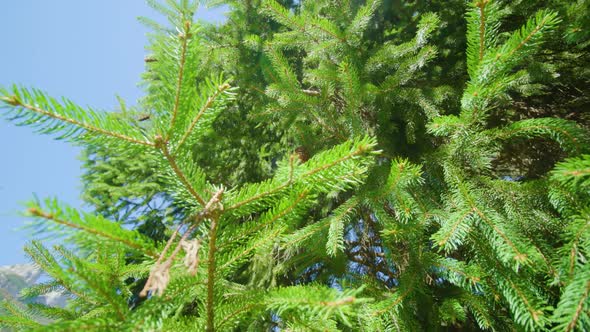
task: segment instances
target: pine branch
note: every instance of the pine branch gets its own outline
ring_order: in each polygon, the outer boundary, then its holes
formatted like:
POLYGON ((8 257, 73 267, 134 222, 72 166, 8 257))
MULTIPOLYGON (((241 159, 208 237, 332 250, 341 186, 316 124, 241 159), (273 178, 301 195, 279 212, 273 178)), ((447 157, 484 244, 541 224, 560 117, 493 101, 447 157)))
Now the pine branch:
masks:
POLYGON ((141 135, 140 131, 124 121, 117 120, 106 114, 100 114, 90 110, 85 110, 77 106, 68 100, 63 99, 64 105, 60 104, 54 99, 49 97, 37 90, 30 91, 14 87, 11 95, 6 90, 0 90, 0 100, 14 109, 17 114, 11 119, 16 120, 26 118, 17 124, 25 124, 39 126, 42 133, 51 133, 64 132, 60 138, 66 138, 72 136, 75 140, 85 130, 90 132, 140 145, 154 147, 153 143, 140 139, 141 135), (134 135, 128 137, 127 132, 134 135), (42 126, 47 122, 48 126, 42 126))
POLYGON ((530 259, 527 254, 521 251, 516 245, 516 243, 509 238, 506 232, 505 232, 493 221, 484 214, 481 210, 474 206, 473 209, 485 223, 493 229, 495 233, 499 235, 504 242, 514 253, 512 258, 518 263, 522 263, 525 264, 529 263, 530 259))
POLYGON ((3 309, 0 313, 0 326, 19 328, 25 328, 30 329, 39 327, 41 324, 37 322, 32 312, 24 308, 24 304, 17 302, 5 289, 0 289, 0 297, 3 299, 0 303, 0 309, 3 309))
POLYGON ((475 4, 479 8, 480 16, 479 39, 480 40, 479 47, 479 59, 480 63, 483 60, 485 47, 485 28, 486 24, 485 7, 488 3, 490 1, 486 0, 481 0, 475 4))
POLYGON ((347 39, 338 28, 338 27, 328 20, 321 17, 306 17, 307 20, 306 23, 313 27, 314 27, 326 34, 342 43, 346 43, 347 39))
POLYGON ((178 77, 175 96, 173 109, 169 128, 170 128, 164 141, 168 141, 171 132, 174 127, 179 108, 181 95, 185 64, 188 40, 190 39, 191 35, 190 33, 191 23, 190 21, 184 21, 184 31, 180 34, 181 44, 180 59, 179 66, 178 77))
POLYGON ((583 155, 576 158, 569 158, 557 164, 551 174, 551 179, 566 186, 570 189, 573 189, 590 187, 590 155, 583 155))
POLYGON ((39 303, 28 303, 28 307, 36 314, 43 317, 54 320, 74 320, 81 316, 77 314, 70 310, 62 308, 49 306, 39 303))
MULTIPOLYGON (((431 37, 432 33, 440 24, 440 19, 435 13, 425 13, 420 19, 415 37, 410 41, 399 44, 395 44, 391 42, 387 42, 381 47, 376 50, 374 54, 370 56, 365 65, 364 70, 369 73, 374 73, 378 71, 388 70, 391 68, 399 69, 401 67, 400 63, 405 60, 407 63, 409 58, 418 51, 424 48, 431 37)), ((402 70, 399 74, 404 74, 402 70)), ((406 64, 405 68, 410 67, 406 64)))
POLYGON ((333 211, 333 213, 329 218, 329 225, 328 237, 326 241, 326 252, 328 256, 335 257, 338 252, 342 252, 345 248, 344 243, 345 236, 344 232, 345 228, 345 223, 349 222, 353 216, 355 211, 361 202, 356 198, 354 197, 349 199, 339 207, 333 211))
MULTIPOLYGON (((335 178, 331 179, 327 177, 333 173, 347 170, 349 173, 342 175, 342 180, 354 183, 359 174, 350 171, 348 163, 354 161, 364 155, 370 155, 376 153, 370 150, 376 145, 373 139, 367 137, 356 141, 348 141, 329 150, 315 156, 303 165, 295 167, 293 170, 287 170, 291 174, 295 174, 293 177, 289 176, 285 176, 284 182, 279 179, 249 186, 245 186, 238 192, 232 195, 228 199, 230 205, 226 208, 226 212, 242 209, 258 201, 269 198, 294 184, 312 185, 317 192, 327 192, 332 189, 336 184, 340 184, 340 178, 335 178), (315 179, 322 179, 322 181, 315 181, 315 179)), ((360 163, 366 163, 368 160, 359 159, 360 163)), ((364 167, 360 166, 359 171, 364 171, 364 167)))
MULTIPOLYGON (((382 0, 373 0, 369 1, 358 10, 355 16, 350 24, 346 29, 345 35, 350 36, 360 41, 363 33, 368 27, 369 23, 378 7, 382 4, 382 0)), ((347 39, 350 41, 350 38, 347 39)))
POLYGON ((155 141, 155 145, 162 153, 172 168, 173 171, 185 187, 201 206, 205 206, 206 204, 205 200, 202 197, 195 189, 189 181, 178 165, 174 156, 170 153, 167 142, 163 140, 161 136, 156 136, 155 141))
POLYGON ((400 305, 406 298, 408 296, 413 292, 413 287, 408 287, 400 294, 396 294, 400 292, 401 291, 399 291, 392 296, 391 299, 383 301, 382 302, 381 304, 384 304, 383 308, 378 310, 373 311, 372 316, 379 316, 387 312, 400 305))
POLYGON ((258 233, 262 229, 277 222, 295 210, 298 206, 301 203, 305 200, 309 199, 310 194, 308 190, 304 190, 297 193, 291 197, 288 197, 280 202, 276 207, 271 208, 268 212, 264 214, 255 221, 255 225, 245 225, 244 229, 239 229, 236 233, 237 237, 231 237, 231 242, 238 243, 242 240, 247 238, 254 234, 258 233))
POLYGON ((304 33, 306 32, 305 26, 301 21, 300 23, 299 17, 292 15, 282 6, 274 0, 264 0, 262 4, 262 8, 274 19, 278 22, 287 26, 295 29, 300 31, 304 33))
MULTIPOLYGON (((521 29, 520 35, 518 39, 520 39, 520 43, 514 47, 506 54, 506 58, 510 58, 517 52, 534 39, 535 39, 539 32, 558 23, 557 17, 557 13, 550 13, 541 11, 537 13, 536 18, 536 24, 533 29, 529 29, 528 34, 525 33, 525 28, 521 29)), ((497 55, 496 59, 500 61, 503 56, 501 53, 497 55)))
POLYGON ((233 319, 237 317, 239 315, 248 312, 252 309, 257 307, 261 304, 249 304, 235 310, 228 315, 225 316, 217 326, 218 331, 219 330, 225 325, 231 323, 233 319))
POLYGON ((48 274, 62 286, 67 292, 86 302, 95 305, 99 305, 96 301, 88 296, 87 294, 78 290, 72 281, 71 275, 64 270, 64 269, 51 253, 43 245, 37 241, 32 241, 29 245, 25 246, 24 250, 29 257, 48 274))
MULTIPOLYGON (((199 0, 146 0, 169 20, 170 28, 144 18, 141 22, 153 28, 143 79, 146 95, 135 108, 121 103, 122 116, 82 108, 69 101, 57 101, 35 90, 0 90, 0 104, 14 122, 103 150, 91 168, 110 175, 91 178, 100 189, 92 201, 101 215, 108 213, 122 222, 138 222, 136 232, 99 216, 80 213, 49 200, 43 208, 34 203, 28 213, 39 220, 33 227, 39 235, 64 234, 77 251, 57 247, 51 252, 35 241, 25 250, 52 279, 23 293, 29 297, 60 289, 70 295, 67 311, 38 306, 23 310, 4 310, 0 322, 16 329, 80 330, 87 329, 126 330, 364 330, 368 331, 464 329, 581 331, 590 325, 589 224, 588 204, 590 135, 582 122, 562 120, 545 107, 548 118, 529 117, 504 108, 520 92, 518 104, 537 103, 558 93, 577 94, 584 77, 578 63, 585 40, 579 4, 542 10, 512 34, 500 28, 506 17, 519 20, 540 4, 491 0, 472 0, 467 13, 467 52, 461 48, 463 21, 448 14, 465 4, 461 0, 418 2, 388 8, 381 0, 227 1, 229 22, 214 26, 192 22, 199 0), (535 148, 523 155, 524 141, 539 138, 555 140, 570 158, 558 164, 549 175, 535 148), (579 36, 573 48, 565 48, 552 38, 542 50, 541 43, 558 24, 557 11, 573 23, 557 32, 579 36), (167 236, 167 225, 178 226, 163 248, 141 234, 160 239, 167 236), (56 318, 46 326, 27 325, 26 316, 56 318), (121 163, 127 150, 150 158, 121 163), (221 181, 233 188, 226 192, 214 183, 221 181), (235 74, 235 79, 224 80, 222 72, 235 74), (531 172, 535 178, 517 176, 531 172), (385 152, 375 151, 378 142, 385 152)), ((569 107, 582 105, 576 95, 569 107)))
POLYGON ((20 297, 24 299, 32 299, 49 292, 55 291, 59 291, 62 287, 60 283, 54 280, 53 281, 38 283, 29 287, 25 288, 21 290, 20 297))
POLYGON ((195 127, 204 114, 213 104, 216 98, 220 96, 223 92, 230 88, 229 84, 226 83, 218 87, 218 89, 213 96, 210 96, 207 101, 201 108, 195 117, 192 121, 187 129, 176 145, 177 152, 183 145, 186 141, 189 136, 193 131, 195 127))
POLYGON ((295 286, 280 288, 270 293, 265 302, 268 308, 274 311, 280 316, 289 317, 291 313, 301 311, 310 313, 312 317, 317 316, 323 318, 324 320, 332 317, 340 320, 345 325, 350 327, 351 324, 347 317, 354 315, 353 309, 362 304, 370 301, 369 299, 359 298, 358 295, 362 292, 364 287, 357 289, 348 289, 338 292, 333 289, 316 285, 308 285, 304 286, 295 286))
POLYGON ((506 278, 504 281, 510 286, 503 289, 505 297, 506 297, 512 310, 515 314, 516 321, 522 324, 529 329, 533 329, 536 327, 542 327, 546 322, 543 311, 537 307, 541 306, 531 301, 527 295, 524 289, 523 289, 510 278, 506 278), (524 312, 519 304, 524 305, 524 312))
MULTIPOLYGON (((97 280, 96 276, 87 275, 81 271, 77 270, 72 270, 76 275, 84 281, 96 292, 109 304, 114 308, 119 320, 124 321, 126 318, 126 312, 123 312, 128 310, 126 301, 122 303, 121 298, 116 292, 116 289, 112 288, 110 284, 100 283, 104 280, 97 280)), ((80 268, 80 265, 77 267, 80 268)))
POLYGON ((529 19, 525 25, 518 31, 514 32, 507 41, 494 52, 487 53, 478 74, 477 80, 486 79, 490 84, 501 75, 505 74, 524 59, 526 55, 530 54, 538 48, 546 32, 552 30, 559 22, 557 13, 545 10, 538 11, 534 18, 529 19))
POLYGON ((467 294, 462 296, 462 299, 466 304, 467 309, 472 313, 479 327, 484 330, 492 329, 493 325, 493 312, 478 295, 467 294))
POLYGON ((537 118, 517 121, 502 129, 498 130, 497 137, 504 140, 519 137, 547 137, 552 139, 559 143, 564 150, 571 153, 578 154, 588 151, 590 148, 588 136, 590 137, 588 131, 572 121, 555 118, 537 118))
POLYGON ((209 243, 207 273, 207 298, 206 305, 207 323, 206 328, 208 332, 212 332, 215 330, 214 313, 214 291, 215 283, 216 261, 216 254, 217 246, 216 248, 217 231, 220 215, 223 210, 223 206, 220 204, 224 190, 220 189, 214 196, 209 203, 211 211, 209 215, 211 222, 209 233, 209 243))
POLYGON ((578 272, 573 282, 566 286, 561 297, 561 299, 554 313, 553 319, 560 324, 554 327, 554 331, 567 331, 582 330, 590 324, 590 264, 586 264, 581 271, 578 272))
POLYGON ((153 251, 153 246, 139 235, 137 232, 123 229, 117 224, 97 216, 85 214, 82 219, 76 211, 69 209, 63 210, 57 206, 56 202, 47 201, 48 205, 52 212, 44 212, 37 206, 32 206, 28 209, 28 213, 32 216, 42 218, 60 225, 66 226, 72 229, 77 229, 104 239, 113 241, 124 245, 129 248, 133 249, 152 257, 158 257, 153 251), (65 219, 61 218, 62 214, 65 219))
POLYGON ((259 236, 255 238, 243 248, 239 248, 239 253, 232 256, 225 263, 220 266, 220 270, 226 270, 232 268, 236 264, 243 263, 239 261, 250 256, 252 252, 262 248, 269 243, 285 232, 286 227, 282 225, 271 225, 272 227, 267 230, 259 231, 259 236))
POLYGON ((458 249, 459 245, 461 245, 471 228, 474 210, 473 208, 462 211, 458 211, 450 215, 443 224, 437 233, 436 233, 431 237, 439 247, 443 248, 448 252, 453 251, 458 249), (454 220, 453 223, 449 221, 454 220))
MULTIPOLYGON (((190 217, 189 220, 192 219, 192 223, 184 233, 180 240, 176 245, 172 253, 163 264, 162 261, 171 247, 180 230, 184 225, 181 223, 173 233, 164 247, 152 269, 144 287, 139 296, 146 297, 149 291, 153 291, 158 295, 162 295, 168 285, 169 279, 169 271, 175 259, 184 243, 192 233, 194 229, 198 227, 202 221, 206 219, 217 218, 223 209, 221 202, 224 190, 220 189, 211 198, 200 212, 195 215, 190 217)), ((194 270, 194 267, 189 265, 188 268, 194 270)))
POLYGON ((481 284, 485 282, 486 275, 482 272, 478 266, 470 265, 461 261, 456 260, 446 257, 448 258, 442 258, 437 261, 437 267, 441 269, 440 273, 450 282, 471 292, 481 292, 481 284))
POLYGON ((313 237, 317 237, 322 235, 320 233, 324 231, 330 227, 331 223, 331 218, 325 218, 321 220, 310 224, 302 228, 301 228, 290 234, 285 235, 282 240, 283 243, 281 247, 287 251, 287 256, 293 256, 288 252, 296 252, 300 248, 310 248, 306 247, 306 243, 312 243, 313 237))

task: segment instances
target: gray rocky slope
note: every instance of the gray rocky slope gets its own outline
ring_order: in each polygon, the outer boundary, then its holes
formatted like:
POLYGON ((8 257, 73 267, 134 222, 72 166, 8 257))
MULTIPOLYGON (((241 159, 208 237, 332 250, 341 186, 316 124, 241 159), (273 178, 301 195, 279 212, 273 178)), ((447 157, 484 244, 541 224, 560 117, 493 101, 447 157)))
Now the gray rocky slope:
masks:
MULTIPOLYGON (((18 265, 0 266, 0 288, 3 292, 0 292, 0 298, 4 297, 3 293, 7 293, 18 300, 20 292, 23 288, 31 286, 38 282, 42 276, 42 272, 39 268, 32 264, 16 264, 18 265)), ((37 298, 32 301, 42 303, 46 305, 64 307, 67 298, 57 291, 54 291, 37 298)))

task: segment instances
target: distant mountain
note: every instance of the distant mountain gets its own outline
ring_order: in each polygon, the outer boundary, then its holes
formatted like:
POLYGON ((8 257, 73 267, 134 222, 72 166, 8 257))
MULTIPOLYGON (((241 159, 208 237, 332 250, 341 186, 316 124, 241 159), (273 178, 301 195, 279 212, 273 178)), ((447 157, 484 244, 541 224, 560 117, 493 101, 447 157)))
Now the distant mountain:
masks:
MULTIPOLYGON (((38 282, 43 272, 39 268, 32 264, 16 264, 18 265, 4 266, 0 266, 0 289, 4 290, 0 294, 0 299, 4 299, 4 294, 7 293, 18 300, 20 292, 23 288, 31 286, 38 282)), ((63 307, 66 302, 66 297, 59 292, 54 291, 34 299, 33 302, 43 303, 47 305, 63 307)))

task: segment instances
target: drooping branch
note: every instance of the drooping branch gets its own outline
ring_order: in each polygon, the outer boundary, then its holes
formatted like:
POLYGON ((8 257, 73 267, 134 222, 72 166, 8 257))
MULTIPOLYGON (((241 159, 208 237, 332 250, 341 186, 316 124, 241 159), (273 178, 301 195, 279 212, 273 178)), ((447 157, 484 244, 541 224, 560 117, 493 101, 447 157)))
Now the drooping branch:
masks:
MULTIPOLYGON (((184 243, 192 233, 200 224, 203 220, 208 219, 214 220, 218 218, 223 208, 221 201, 224 189, 222 188, 216 192, 210 200, 200 212, 189 219, 193 219, 192 223, 183 235, 180 240, 176 245, 170 257, 163 263, 161 263, 178 234, 184 223, 180 224, 170 238, 156 262, 144 287, 140 293, 140 296, 145 297, 151 291, 160 296, 167 286, 169 279, 169 271, 172 266, 174 260, 178 254, 184 243)), ((189 270, 193 272, 195 268, 188 266, 189 270)))
MULTIPOLYGON (((154 263, 154 268, 152 271, 156 270, 160 265, 161 262, 165 256, 166 253, 170 247, 177 235, 182 225, 179 225, 170 238, 167 242, 162 252, 159 256, 155 264, 154 263)), ((142 298, 143 297, 147 296, 148 291, 153 290, 153 273, 150 273, 150 274, 146 283, 143 288, 139 294, 142 298)))

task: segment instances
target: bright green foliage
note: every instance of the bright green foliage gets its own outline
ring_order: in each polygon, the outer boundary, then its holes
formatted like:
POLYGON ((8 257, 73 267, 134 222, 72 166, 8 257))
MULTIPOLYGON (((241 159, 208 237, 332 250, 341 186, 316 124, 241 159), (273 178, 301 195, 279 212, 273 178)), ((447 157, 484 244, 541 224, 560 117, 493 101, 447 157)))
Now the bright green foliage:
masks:
POLYGON ((76 105, 71 101, 63 98, 61 102, 36 89, 29 90, 15 86, 10 90, 1 90, 2 102, 13 107, 7 116, 11 118, 19 125, 29 125, 38 128, 39 133, 58 134, 58 139, 68 139, 74 141, 84 138, 95 138, 105 144, 109 142, 130 142, 136 145, 148 145, 140 129, 127 122, 121 121, 111 114, 82 108, 76 105), (95 136, 98 132, 101 136, 95 136))
POLYGON ((577 158, 569 158, 555 166, 552 176, 553 186, 550 196, 552 204, 567 217, 569 223, 562 235, 563 245, 559 250, 556 263, 559 268, 559 273, 553 282, 562 286, 562 295, 559 303, 554 313, 554 319, 559 325, 554 330, 564 330, 573 331, 577 326, 590 326, 590 265, 588 261, 590 254, 590 205, 588 204, 590 192, 590 159, 587 154, 577 158), (570 204, 569 199, 573 199, 575 204, 570 204), (561 196, 566 195, 570 197, 561 196))
POLYGON ((590 155, 583 155, 576 158, 570 158, 565 161, 558 164, 555 168, 552 175, 553 180, 560 183, 568 188, 568 189, 582 193, 590 187, 590 155))
POLYGON ((40 92, 18 88, 0 91, 7 118, 86 146, 85 198, 96 207, 96 214, 80 213, 53 200, 30 204, 28 212, 37 235, 58 237, 69 243, 49 249, 33 241, 26 252, 51 278, 21 294, 29 299, 52 290, 61 290, 72 297, 64 309, 31 304, 26 308, 7 298, 0 323, 16 329, 43 330, 373 331, 516 330, 586 331, 590 326, 590 135, 585 118, 570 113, 582 111, 587 98, 573 91, 576 104, 539 106, 547 98, 567 99, 558 91, 575 90, 575 85, 557 75, 560 70, 575 83, 585 81, 584 59, 588 36, 580 27, 587 19, 587 2, 548 1, 547 9, 525 1, 474 0, 466 6, 462 1, 257 1, 209 1, 210 5, 227 4, 229 20, 218 27, 192 22, 196 1, 148 2, 169 19, 169 28, 143 17, 140 21, 153 28, 143 81, 146 97, 130 109, 122 101, 120 113, 104 113, 83 109, 66 100, 58 102, 40 92), (571 50, 554 41, 564 36, 571 50))

